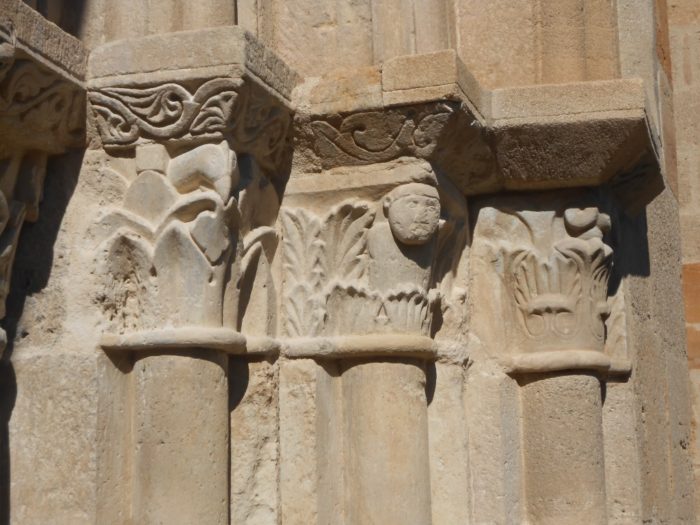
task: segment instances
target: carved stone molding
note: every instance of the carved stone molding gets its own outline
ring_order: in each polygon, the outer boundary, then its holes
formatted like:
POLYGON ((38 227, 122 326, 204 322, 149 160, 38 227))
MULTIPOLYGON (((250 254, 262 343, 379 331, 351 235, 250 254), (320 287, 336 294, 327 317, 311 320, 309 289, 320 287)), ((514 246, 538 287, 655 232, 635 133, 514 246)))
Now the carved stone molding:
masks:
POLYGON ((642 207, 658 193, 661 182, 655 145, 652 141, 643 85, 637 78, 561 85, 529 86, 488 90, 479 85, 452 49, 421 55, 410 55, 390 59, 360 90, 350 81, 335 74, 310 80, 299 91, 299 113, 296 122, 299 149, 309 162, 305 169, 316 172, 342 166, 387 162, 400 157, 415 157, 428 160, 449 177, 458 189, 467 196, 509 190, 544 190, 571 187, 597 186, 613 179, 627 183, 644 179, 632 196, 624 196, 635 209, 642 207))
POLYGON ((10 151, 39 149, 49 154, 58 154, 70 147, 81 146, 84 126, 84 93, 81 88, 59 77, 53 72, 30 60, 17 58, 12 55, 12 47, 7 43, 0 45, 0 53, 4 56, 0 68, 0 137, 2 141, 0 152, 3 156, 8 156, 10 151))
POLYGON ((224 136, 239 154, 251 152, 264 167, 279 169, 288 153, 288 144, 291 119, 289 110, 258 86, 244 83, 242 79, 224 78, 207 79, 192 88, 173 82, 144 86, 114 86, 90 91, 89 97, 91 106, 96 115, 103 146, 107 149, 126 148, 148 141, 194 143, 215 140, 224 136))
POLYGON ((469 188, 468 194, 497 188, 493 179, 496 167, 488 135, 466 105, 447 100, 428 103, 420 103, 360 112, 314 116, 298 120, 302 137, 309 137, 308 141, 300 140, 302 148, 308 147, 311 151, 309 156, 316 159, 319 170, 345 165, 364 165, 389 162, 402 157, 413 157, 428 160, 441 167, 461 190, 469 188))

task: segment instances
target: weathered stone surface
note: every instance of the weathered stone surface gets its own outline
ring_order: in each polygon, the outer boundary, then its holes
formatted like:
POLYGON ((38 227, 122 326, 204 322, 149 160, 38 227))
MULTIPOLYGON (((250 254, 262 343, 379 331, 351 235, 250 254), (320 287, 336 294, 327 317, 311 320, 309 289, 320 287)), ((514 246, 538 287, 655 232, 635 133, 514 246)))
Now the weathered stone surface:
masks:
POLYGON ((278 425, 278 389, 272 386, 279 383, 278 365, 264 361, 252 361, 248 363, 241 359, 231 359, 229 371, 231 398, 230 414, 231 426, 231 486, 230 517, 232 523, 261 524, 278 522, 279 494, 277 468, 280 459, 278 425))
POLYGON ((69 80, 84 81, 88 54, 81 42, 47 21, 43 17, 20 0, 1 0, 0 5, 0 39, 14 43, 22 52, 27 54, 34 60, 69 80))
POLYGON ((132 0, 39 1, 0 0, 0 307, 0 318, 9 338, 0 370, 0 522, 35 523, 450 525, 454 523, 693 523, 694 486, 689 450, 697 446, 689 421, 696 384, 688 382, 685 332, 692 347, 696 330, 693 239, 680 259, 682 236, 694 238, 696 185, 695 43, 698 17, 685 1, 577 0, 502 1, 370 0, 132 0), (685 295, 688 323, 684 332, 681 304, 685 295))
POLYGON ((13 359, 14 378, 16 390, 8 432, 10 455, 11 479, 5 490, 9 490, 10 497, 7 521, 13 523, 37 523, 49 519, 58 524, 84 524, 95 523, 95 483, 97 466, 97 397, 98 387, 96 361, 98 356, 45 350, 32 355, 13 359), (36 393, 40 391, 51 393, 37 400, 36 393), (28 476, 18 476, 25 471, 28 476))

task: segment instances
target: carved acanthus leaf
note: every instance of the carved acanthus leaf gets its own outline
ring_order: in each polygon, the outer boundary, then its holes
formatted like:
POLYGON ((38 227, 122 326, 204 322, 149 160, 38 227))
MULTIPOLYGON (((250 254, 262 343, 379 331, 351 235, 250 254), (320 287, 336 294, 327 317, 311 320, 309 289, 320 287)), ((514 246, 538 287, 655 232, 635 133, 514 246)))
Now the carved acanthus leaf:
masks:
POLYGON ((287 335, 315 335, 320 325, 320 320, 316 314, 319 308, 318 297, 324 277, 321 262, 323 246, 318 237, 320 230, 320 222, 317 217, 304 210, 291 210, 282 208, 281 221, 283 229, 284 266, 286 276, 284 308, 287 335))
MULTIPOLYGON (((126 191, 122 206, 112 209, 98 224, 105 239, 105 250, 113 250, 115 246, 137 245, 148 247, 140 250, 139 261, 147 261, 148 269, 138 288, 127 288, 126 292, 139 295, 129 300, 143 304, 160 305, 161 318, 175 326, 197 325, 222 326, 225 304, 237 301, 229 297, 226 277, 232 258, 236 255, 235 234, 239 218, 236 199, 231 195, 232 185, 238 181, 235 158, 226 142, 216 145, 206 143, 167 161, 162 172, 151 170, 141 171, 126 191)), ((128 278, 128 270, 116 264, 105 269, 107 289, 122 289, 118 283, 128 278)), ((159 317, 139 312, 131 312, 141 317, 137 321, 121 316, 119 330, 156 323, 159 317)), ((237 312, 233 311, 229 323, 235 323, 237 312)), ((115 303, 115 299, 105 299, 105 304, 115 303)))
POLYGON ((605 321, 609 313, 607 302, 607 290, 612 250, 601 240, 609 225, 607 217, 593 208, 566 210, 564 222, 560 215, 545 211, 539 213, 507 213, 523 223, 532 235, 547 235, 555 240, 560 227, 566 225, 565 235, 552 243, 550 253, 545 253, 533 246, 522 246, 515 248, 505 242, 500 248, 501 256, 505 261, 505 281, 512 294, 525 342, 533 350, 554 349, 603 350, 605 338, 605 321), (546 223, 548 232, 541 231, 546 223))
POLYGON ((323 252, 323 268, 327 279, 337 278, 349 281, 363 278, 367 268, 367 231, 374 218, 374 211, 370 209, 368 203, 358 203, 346 202, 334 208, 327 218, 327 227, 322 230, 321 241, 326 248, 323 252))
POLYGON ((285 301, 286 329, 289 336, 316 335, 321 329, 326 317, 326 304, 331 291, 339 282, 350 283, 357 281, 365 275, 367 264, 367 232, 374 218, 374 212, 366 202, 345 202, 333 208, 325 217, 321 218, 303 209, 284 209, 281 215, 284 237, 285 301))

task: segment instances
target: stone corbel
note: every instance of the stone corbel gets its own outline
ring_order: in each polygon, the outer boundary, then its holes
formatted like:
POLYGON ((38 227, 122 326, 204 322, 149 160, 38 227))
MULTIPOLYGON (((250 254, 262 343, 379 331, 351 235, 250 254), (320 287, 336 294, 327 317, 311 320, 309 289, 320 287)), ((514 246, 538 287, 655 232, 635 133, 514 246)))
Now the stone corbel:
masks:
MULTIPOLYGON (((12 268, 19 237, 23 223, 37 221, 48 158, 84 144, 84 92, 83 83, 86 61, 86 54, 80 43, 43 18, 20 1, 4 0, 0 2, 0 318, 4 318, 7 297, 9 293, 12 268)), ((4 348, 7 336, 1 331, 0 346, 4 348)))

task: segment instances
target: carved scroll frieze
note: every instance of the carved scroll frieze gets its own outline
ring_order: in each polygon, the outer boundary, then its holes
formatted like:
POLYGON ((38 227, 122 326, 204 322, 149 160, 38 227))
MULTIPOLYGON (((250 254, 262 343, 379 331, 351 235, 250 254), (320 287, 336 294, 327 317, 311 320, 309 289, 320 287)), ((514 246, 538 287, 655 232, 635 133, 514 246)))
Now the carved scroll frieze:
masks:
POLYGON ((394 107, 354 113, 310 118, 308 123, 300 122, 299 149, 310 149, 309 158, 316 159, 319 170, 345 165, 350 166, 374 164, 388 162, 401 157, 412 157, 434 161, 464 194, 492 191, 500 184, 495 168, 494 155, 487 135, 467 108, 457 103, 442 101, 394 107))
POLYGON ((195 89, 191 90, 177 83, 169 83, 147 87, 109 87, 90 92, 91 105, 97 114, 100 131, 105 145, 118 145, 133 144, 141 135, 157 139, 177 138, 190 134, 194 136, 219 133, 224 130, 232 112, 233 104, 237 96, 237 89, 242 83, 223 78, 210 80, 195 89))
POLYGON ((348 115, 336 122, 317 120, 311 121, 311 127, 315 135, 317 151, 330 162, 334 158, 343 163, 352 164, 364 164, 384 162, 406 155, 425 157, 432 153, 439 135, 439 131, 452 116, 455 110, 450 104, 441 103, 414 108, 356 113, 348 115))
POLYGON ((25 56, 17 48, 11 38, 9 41, 0 41, 0 157, 8 157, 14 151, 31 149, 53 154, 62 153, 67 147, 75 147, 81 145, 84 126, 84 92, 79 86, 61 77, 55 72, 25 56))
POLYGON ((225 77, 206 80, 195 86, 172 82, 146 86, 112 86, 92 90, 89 94, 90 103, 97 118, 98 127, 105 148, 133 147, 137 143, 152 141, 177 141, 184 142, 209 141, 224 137, 230 141, 238 153, 249 153, 255 155, 257 161, 264 167, 280 167, 288 145, 288 133, 291 121, 290 112, 261 88, 245 83, 242 79, 225 77))

